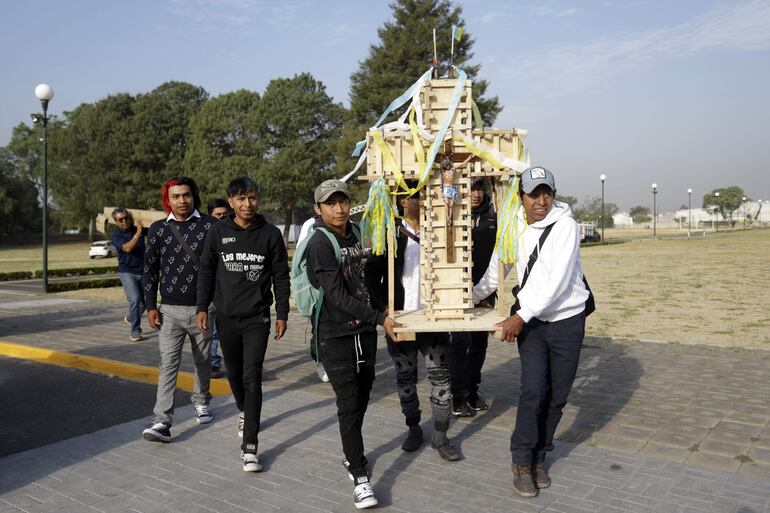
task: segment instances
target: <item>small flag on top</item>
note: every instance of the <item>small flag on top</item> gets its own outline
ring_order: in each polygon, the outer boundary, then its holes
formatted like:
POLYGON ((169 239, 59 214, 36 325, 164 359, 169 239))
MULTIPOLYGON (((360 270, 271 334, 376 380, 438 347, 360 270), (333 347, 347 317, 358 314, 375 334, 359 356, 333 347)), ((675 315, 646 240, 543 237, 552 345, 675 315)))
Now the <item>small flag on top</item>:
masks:
POLYGON ((452 37, 458 41, 460 41, 464 31, 464 28, 453 25, 452 30, 452 37))

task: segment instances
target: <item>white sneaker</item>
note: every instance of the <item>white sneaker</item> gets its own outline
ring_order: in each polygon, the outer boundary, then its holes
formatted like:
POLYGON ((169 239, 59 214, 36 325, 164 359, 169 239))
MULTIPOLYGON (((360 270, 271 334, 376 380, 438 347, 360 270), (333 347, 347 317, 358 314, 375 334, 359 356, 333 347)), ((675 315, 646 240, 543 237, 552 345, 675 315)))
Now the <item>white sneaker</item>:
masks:
POLYGON ((329 379, 324 367, 322 363, 318 362, 316 366, 317 375, 322 382, 327 383, 329 382, 329 379))
POLYGON ((203 404, 194 405, 195 415, 199 424, 205 424, 211 422, 212 418, 207 405, 203 404))
POLYGON ((243 471, 248 472, 258 472, 262 471, 262 467, 259 462, 256 454, 251 453, 247 453, 241 452, 241 458, 243 465, 243 471))
POLYGON ((238 437, 242 439, 243 437, 244 424, 245 422, 244 412, 239 412, 238 420, 237 425, 237 433, 238 437))
POLYGON ((354 491, 354 504, 357 509, 362 509, 374 507, 378 505, 378 501, 374 494, 374 493, 367 477, 359 477, 356 481, 356 485, 354 491))

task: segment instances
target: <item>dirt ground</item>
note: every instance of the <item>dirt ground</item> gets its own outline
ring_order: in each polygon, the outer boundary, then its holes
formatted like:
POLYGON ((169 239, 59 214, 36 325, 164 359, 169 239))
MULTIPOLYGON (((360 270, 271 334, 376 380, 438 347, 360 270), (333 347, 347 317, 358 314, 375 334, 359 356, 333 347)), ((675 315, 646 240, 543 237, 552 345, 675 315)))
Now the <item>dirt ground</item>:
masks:
MULTIPOLYGON (((642 238, 618 244, 584 247, 581 253, 586 274, 596 297, 597 311, 587 320, 588 335, 715 345, 770 348, 770 228, 714 233, 710 232, 704 237, 661 239, 642 238)), ((86 244, 70 244, 54 247, 51 252, 52 268, 79 265, 115 264, 115 259, 88 260, 86 244)), ((0 270, 33 269, 38 249, 0 250, 0 270)), ((63 296, 103 302, 124 302, 125 298, 120 288, 67 291, 63 296)), ((503 292, 504 301, 510 302, 510 292, 503 292)), ((623 233, 624 238, 634 234, 623 233)), ((510 282, 505 289, 510 291, 510 282)))
POLYGON ((673 240, 635 240, 615 245, 585 247, 581 252, 585 272, 596 297, 597 311, 588 319, 587 330, 589 334, 687 343, 770 348, 770 230, 755 229, 673 240))

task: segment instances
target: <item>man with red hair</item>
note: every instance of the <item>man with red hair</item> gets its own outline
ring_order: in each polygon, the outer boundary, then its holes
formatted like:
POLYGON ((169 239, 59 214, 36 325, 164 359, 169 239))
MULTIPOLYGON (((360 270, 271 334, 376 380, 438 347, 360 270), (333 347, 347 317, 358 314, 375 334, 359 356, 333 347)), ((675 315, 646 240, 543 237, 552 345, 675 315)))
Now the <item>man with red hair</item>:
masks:
POLYGON ((184 343, 189 335, 193 354, 195 375, 192 401, 198 423, 204 424, 213 420, 208 409, 211 371, 209 353, 212 335, 211 329, 199 330, 196 323, 197 283, 200 258, 203 252, 205 238, 210 227, 216 220, 199 212, 201 204, 197 185, 191 178, 177 177, 169 180, 162 187, 162 202, 168 218, 153 223, 149 228, 143 275, 145 299, 150 327, 160 330, 159 345, 161 360, 153 424, 142 432, 145 440, 159 442, 170 442, 176 383, 184 343), (161 296, 161 305, 156 304, 158 291, 161 296))

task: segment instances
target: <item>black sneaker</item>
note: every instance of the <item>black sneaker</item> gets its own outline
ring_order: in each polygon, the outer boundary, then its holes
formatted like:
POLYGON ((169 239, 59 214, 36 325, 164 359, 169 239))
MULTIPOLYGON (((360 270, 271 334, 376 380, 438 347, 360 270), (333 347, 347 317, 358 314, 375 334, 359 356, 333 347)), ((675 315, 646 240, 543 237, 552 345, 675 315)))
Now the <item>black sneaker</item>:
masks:
POLYGON ((211 378, 214 379, 226 377, 227 373, 220 368, 222 367, 216 366, 212 366, 211 369, 211 378))
POLYGON ((143 438, 148 441, 157 442, 161 442, 166 443, 171 441, 170 426, 164 423, 156 423, 143 431, 143 438))
POLYGON ((469 406, 467 402, 464 398, 457 400, 453 398, 453 414, 457 417, 473 417, 476 415, 476 411, 469 406))
POLYGON ((419 449, 422 444, 424 439, 422 430, 420 426, 416 425, 417 426, 410 426, 407 436, 402 445, 402 450, 409 452, 413 452, 419 449))
POLYGON ((473 410, 478 411, 485 411, 489 409, 489 405, 481 393, 476 393, 478 394, 468 396, 468 404, 473 410))
POLYGON ((433 449, 437 450, 440 457, 446 461, 457 461, 461 458, 460 454, 457 450, 447 438, 444 441, 440 443, 433 440, 431 441, 431 445, 433 449))
POLYGON ((373 491, 368 477, 360 477, 355 480, 354 497, 354 504, 357 509, 362 509, 374 507, 378 505, 378 501, 373 491))

